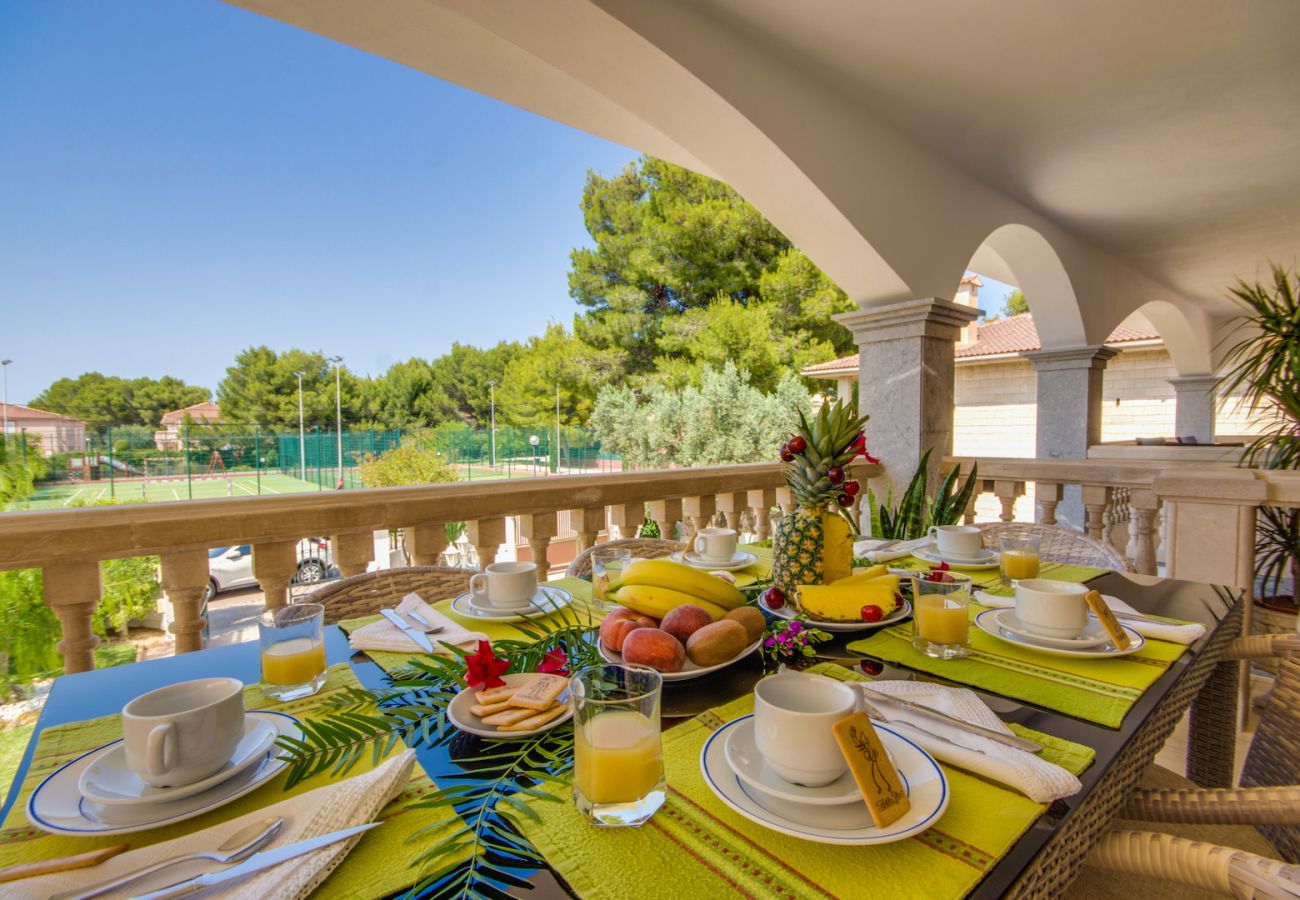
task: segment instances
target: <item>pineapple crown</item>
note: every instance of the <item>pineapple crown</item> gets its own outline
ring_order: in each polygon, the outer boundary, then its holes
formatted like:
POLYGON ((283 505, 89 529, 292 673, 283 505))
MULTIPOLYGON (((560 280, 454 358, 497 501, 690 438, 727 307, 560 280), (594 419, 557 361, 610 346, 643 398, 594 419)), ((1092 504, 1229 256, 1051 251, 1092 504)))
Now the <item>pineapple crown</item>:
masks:
POLYGON ((783 475, 793 497, 800 506, 808 508, 825 508, 836 501, 848 506, 857 492, 857 482, 844 482, 844 466, 860 455, 866 455, 865 438, 861 431, 869 416, 859 416, 851 405, 841 399, 831 403, 824 403, 810 423, 800 410, 797 432, 782 446, 781 457, 785 464, 783 475))

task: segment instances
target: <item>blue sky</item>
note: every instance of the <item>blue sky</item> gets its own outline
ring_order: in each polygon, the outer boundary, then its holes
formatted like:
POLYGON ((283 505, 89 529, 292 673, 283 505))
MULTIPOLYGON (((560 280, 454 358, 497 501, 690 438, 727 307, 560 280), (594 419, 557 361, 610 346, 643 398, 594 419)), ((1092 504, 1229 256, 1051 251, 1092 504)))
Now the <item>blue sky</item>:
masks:
POLYGON ((486 344, 538 334, 549 321, 569 322, 575 310, 566 285, 569 250, 587 241, 577 204, 587 169, 613 175, 638 153, 372 56, 223 4, 208 1, 116 0, 111 3, 0 2, 0 356, 10 357, 9 400, 26 402, 56 378, 92 370, 126 376, 171 374, 213 389, 238 350, 255 343, 338 352, 355 372, 377 374, 399 359, 438 356, 454 341, 486 344))

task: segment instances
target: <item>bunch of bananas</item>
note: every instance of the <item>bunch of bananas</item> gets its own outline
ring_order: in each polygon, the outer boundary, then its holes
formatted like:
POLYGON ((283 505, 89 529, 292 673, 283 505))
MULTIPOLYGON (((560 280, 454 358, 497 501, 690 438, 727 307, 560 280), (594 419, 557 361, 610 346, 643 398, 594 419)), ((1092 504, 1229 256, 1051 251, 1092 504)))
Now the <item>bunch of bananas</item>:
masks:
POLYGON ((715 621, 722 618, 728 611, 746 604, 745 595, 727 581, 696 568, 666 559, 639 560, 628 567, 620 578, 610 582, 606 590, 609 599, 645 615, 660 619, 675 607, 687 604, 694 604, 704 609, 715 621))

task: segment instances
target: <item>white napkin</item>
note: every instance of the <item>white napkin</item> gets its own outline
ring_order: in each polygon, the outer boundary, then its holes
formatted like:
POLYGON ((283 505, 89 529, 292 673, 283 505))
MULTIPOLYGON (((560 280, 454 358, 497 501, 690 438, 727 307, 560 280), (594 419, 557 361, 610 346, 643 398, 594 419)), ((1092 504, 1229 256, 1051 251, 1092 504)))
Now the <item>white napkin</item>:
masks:
MULTIPOLYGON (((1181 625, 1157 622, 1153 620, 1122 619, 1120 623, 1146 637, 1187 645, 1201 638, 1206 632, 1205 626, 1195 623, 1181 625)), ((1013 597, 1000 596, 983 591, 975 591, 974 596, 975 601, 985 606, 996 608, 1014 608, 1015 602, 1013 597)), ((1118 598, 1107 595, 1102 595, 1108 607, 1114 612, 1121 613, 1139 614, 1137 610, 1118 598)))
POLYGON ((854 543, 854 554, 861 557, 865 557, 874 564, 884 563, 909 556, 913 550, 930 543, 928 537, 921 538, 894 544, 887 549, 875 549, 892 542, 883 540, 871 539, 863 539, 854 543))
MULTIPOLYGON (((265 849, 273 849, 370 821, 407 785, 416 759, 414 750, 405 750, 372 771, 289 798, 200 832, 129 851, 91 868, 62 872, 4 885, 5 897, 43 898, 58 892, 79 889, 167 858, 199 851, 209 851, 246 826, 266 818, 283 817, 286 823, 278 836, 265 849)), ((367 832, 287 861, 267 870, 204 892, 204 897, 219 892, 221 897, 236 900, 299 900, 316 889, 361 839, 375 839, 367 832)), ((104 896, 125 897, 156 890, 185 878, 224 868, 206 861, 174 866, 104 896)))
MULTIPOLYGON (((415 593, 409 593, 394 609, 400 616, 413 610, 432 626, 444 626, 442 631, 427 635, 433 645, 435 654, 452 655, 440 642, 445 642, 464 648, 476 646, 478 641, 487 639, 483 633, 470 631, 432 608, 415 593)), ((350 636, 349 641, 352 650, 373 650, 412 653, 425 652, 405 632, 384 618, 356 629, 350 636)))
MULTIPOLYGON (((1011 787, 1037 802, 1046 803, 1075 794, 1081 789, 1081 782, 1066 770, 1033 754, 922 716, 900 707, 881 703, 875 707, 890 721, 884 723, 912 740, 939 759, 1011 787)), ((937 710, 959 719, 1010 735, 1011 731, 971 690, 950 688, 930 683, 898 680, 877 680, 865 685, 872 690, 937 710)))

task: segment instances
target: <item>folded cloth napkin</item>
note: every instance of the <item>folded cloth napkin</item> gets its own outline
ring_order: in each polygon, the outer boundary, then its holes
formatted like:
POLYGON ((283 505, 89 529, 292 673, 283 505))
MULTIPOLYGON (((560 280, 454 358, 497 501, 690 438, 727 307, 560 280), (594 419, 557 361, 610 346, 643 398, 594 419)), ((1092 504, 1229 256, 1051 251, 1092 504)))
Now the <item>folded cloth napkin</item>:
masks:
MULTIPOLYGON (((1187 645, 1193 643, 1206 633, 1205 626, 1196 623, 1180 624, 1160 622, 1148 619, 1128 619, 1120 618, 1120 623, 1147 637, 1187 645)), ((1014 608, 1015 602, 1013 597, 1000 596, 983 591, 975 591, 974 596, 975 601, 985 606, 996 608, 1014 608)), ((1102 595, 1109 608, 1116 613, 1141 614, 1131 606, 1118 598, 1107 595, 1102 595)))
MULTIPOLYGON (((1019 750, 890 704, 878 703, 874 707, 887 718, 887 725, 915 742, 938 759, 1011 787, 1037 802, 1046 803, 1075 794, 1081 789, 1081 782, 1068 771, 1029 752, 1019 750)), ((877 680, 864 685, 872 690, 939 711, 959 719, 1010 735, 1012 731, 969 689, 950 688, 931 683, 895 680, 877 680)))
MULTIPOLYGON (((203 831, 126 852, 91 868, 67 871, 5 885, 5 896, 43 898, 58 892, 84 889, 96 883, 167 858, 211 850, 244 827, 268 818, 283 817, 286 822, 280 834, 265 849, 273 849, 371 821, 407 784, 416 759, 414 750, 406 750, 369 772, 295 796, 203 831)), ((338 866, 357 843, 370 836, 367 832, 284 862, 279 865, 220 887, 220 896, 234 900, 296 900, 307 897, 338 866)), ((159 889, 185 878, 224 868, 210 863, 188 863, 171 867, 114 892, 111 896, 132 896, 159 889)))
POLYGON ((884 563, 909 556, 916 549, 930 542, 928 536, 918 539, 896 543, 892 541, 872 539, 859 540, 854 543, 854 554, 861 557, 865 557, 874 564, 884 563))
MULTIPOLYGON (((442 626, 443 630, 428 636, 434 647, 434 653, 450 656, 451 652, 441 645, 442 641, 462 648, 476 646, 478 641, 488 639, 483 633, 468 630, 428 605, 415 593, 410 593, 396 606, 395 611, 401 616, 413 610, 432 626, 442 626)), ((425 652, 407 634, 384 618, 354 630, 348 638, 352 650, 372 650, 405 653, 416 653, 425 652)))

